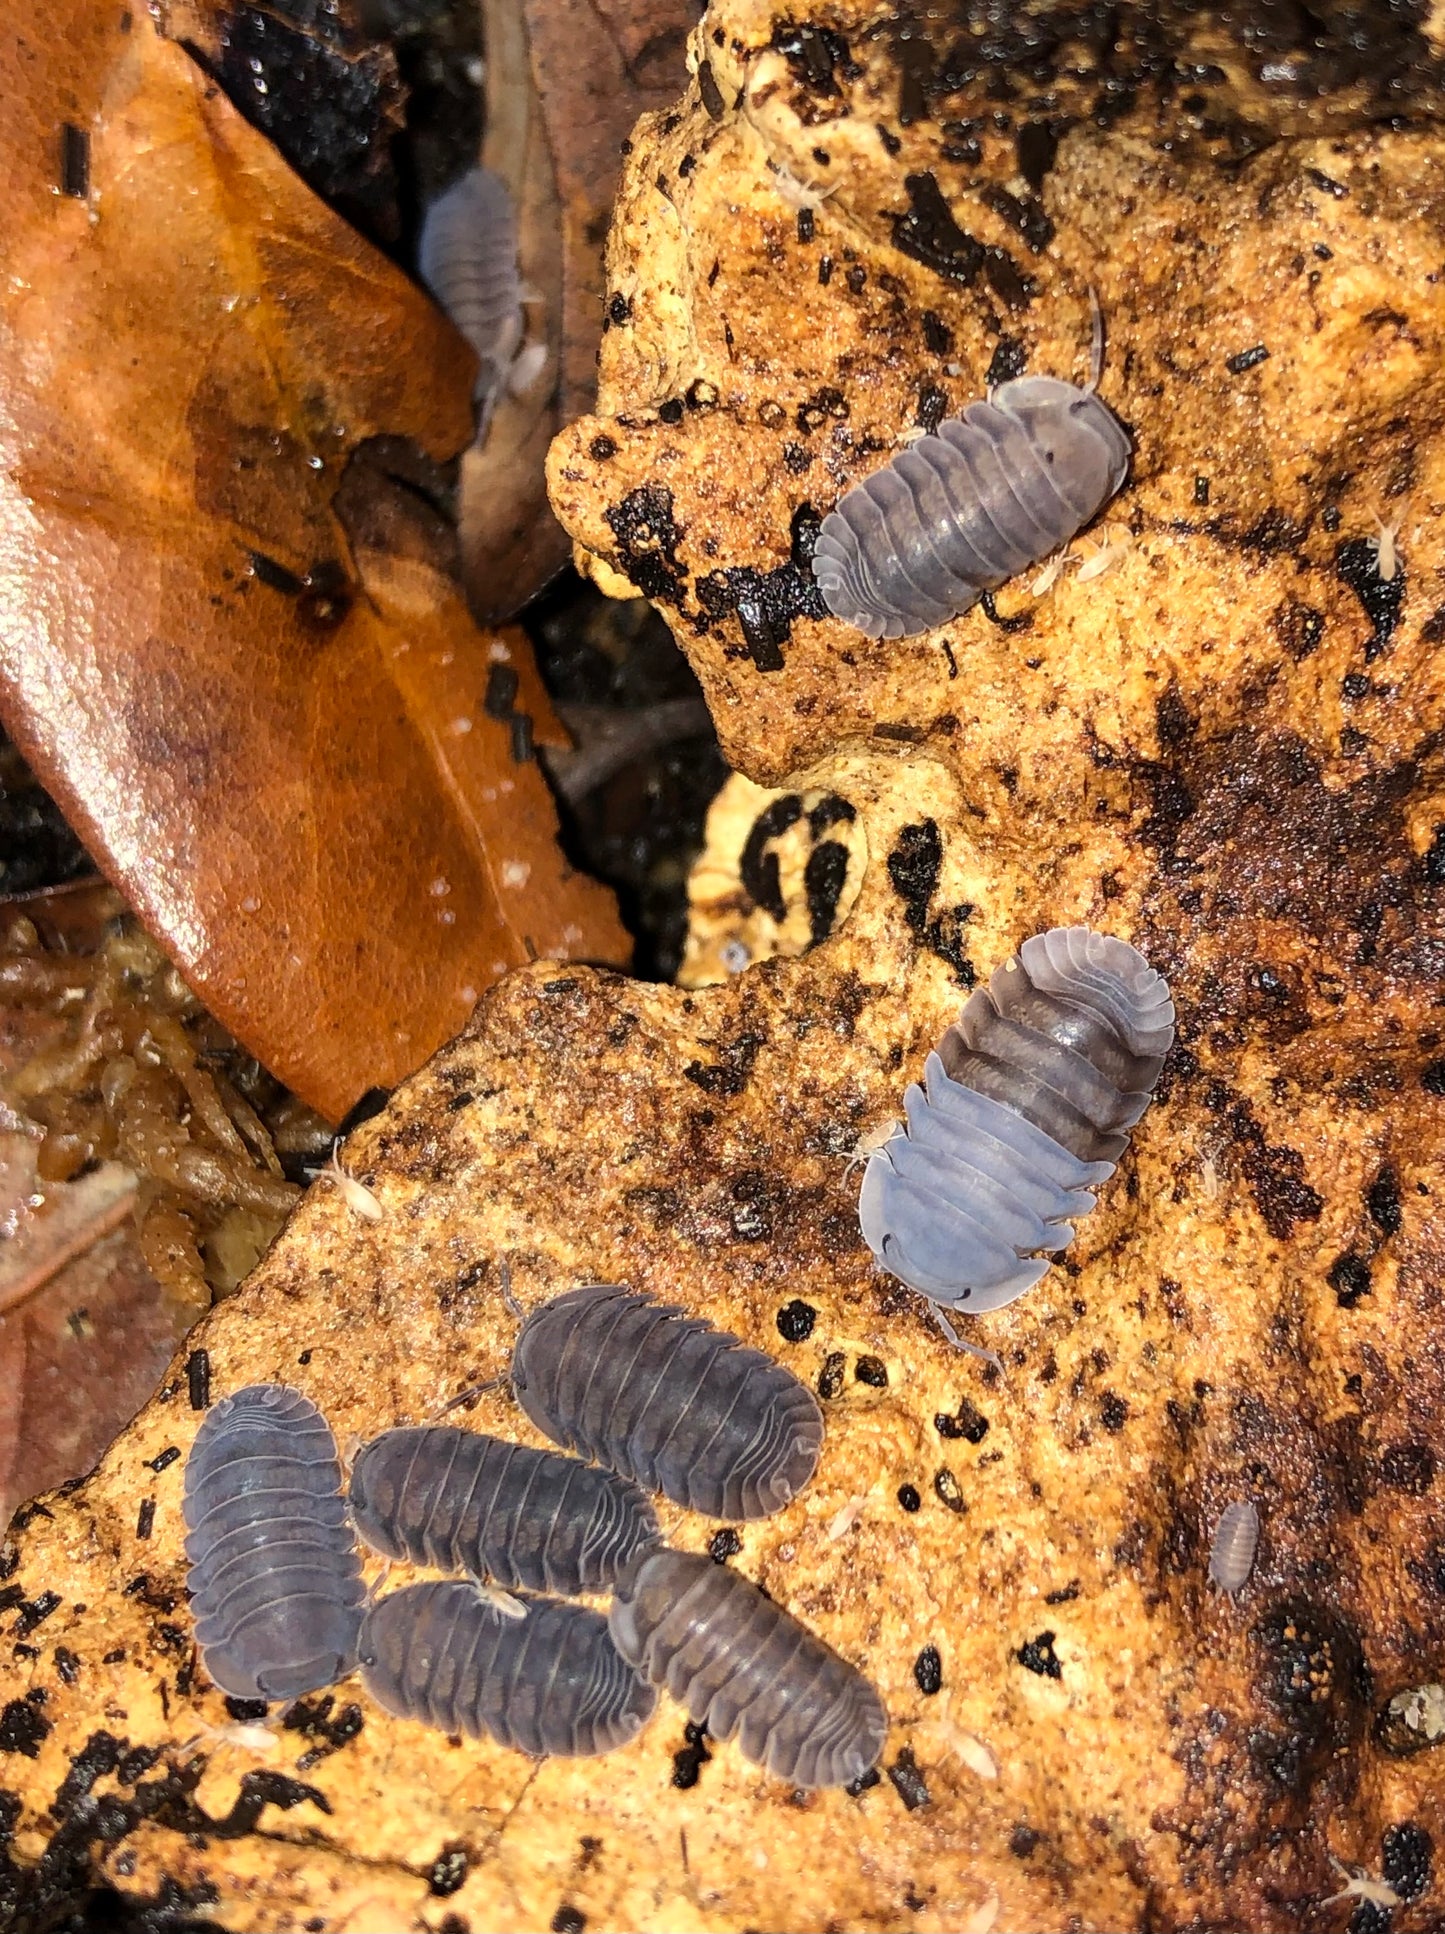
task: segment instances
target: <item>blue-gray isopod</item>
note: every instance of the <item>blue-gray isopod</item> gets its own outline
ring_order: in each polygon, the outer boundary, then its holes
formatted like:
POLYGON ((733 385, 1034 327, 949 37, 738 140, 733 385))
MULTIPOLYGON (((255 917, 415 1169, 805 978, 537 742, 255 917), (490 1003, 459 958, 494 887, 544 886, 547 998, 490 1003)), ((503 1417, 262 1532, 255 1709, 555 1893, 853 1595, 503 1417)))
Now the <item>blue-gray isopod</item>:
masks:
POLYGON ((511 195, 502 176, 479 166, 456 180, 427 210, 417 248, 420 278, 476 353, 481 365, 474 392, 479 402, 491 400, 504 381, 523 340, 524 320, 517 257, 517 227, 511 195))
POLYGON ((889 1724, 879 1693, 863 1675, 740 1574, 703 1556, 662 1548, 642 1558, 619 1587, 608 1617, 621 1656, 685 1706, 693 1720, 721 1741, 737 1737, 743 1753, 795 1785, 808 1788, 848 1784, 869 1770, 881 1754, 889 1724))
POLYGON ((913 444, 848 492, 821 524, 811 566, 829 612, 873 637, 899 638, 942 624, 968 610, 980 596, 1070 541, 1123 486, 1131 453, 1128 434, 1094 390, 1049 377, 1025 376, 1011 380, 913 444))
POLYGON ((366 1611, 359 1647, 363 1684, 379 1705, 396 1716, 415 1718, 448 1733, 467 1733, 528 1754, 583 1756, 607 1752, 633 1739, 655 1710, 656 1692, 620 1655, 602 1614, 555 1599, 528 1599, 521 1619, 507 1616, 485 1601, 472 1583, 451 1581, 411 1586, 381 1598, 366 1611))
POLYGON ((1208 1572, 1213 1583, 1230 1596, 1241 1589, 1253 1569, 1260 1532, 1259 1511, 1252 1501, 1244 1500, 1230 1503, 1222 1513, 1211 1547, 1208 1572))
POLYGON ((514 1386, 525 1414, 552 1439, 695 1511, 735 1520, 760 1518, 780 1509, 809 1482, 816 1468, 823 1437, 823 1416, 810 1391, 773 1359, 678 1308, 614 1285, 587 1285, 545 1303, 528 1317, 518 1337, 511 1370, 514 1386))
POLYGON ((364 1594, 356 1543, 341 1494, 342 1478, 333 1435, 317 1408, 301 1393, 284 1385, 262 1384, 242 1388, 206 1412, 186 1464, 183 1507, 192 1609, 205 1668, 220 1690, 237 1697, 287 1701, 333 1683, 353 1669, 364 1594))
POLYGON ((1130 944, 1083 927, 1056 928, 1028 940, 968 1002, 925 1065, 925 1082, 905 1093, 907 1130, 870 1155, 858 1204, 863 1235, 876 1256, 896 1277, 942 1305, 980 1314, 1011 1302, 1046 1274, 1050 1256, 1073 1240, 1072 1218, 1093 1209, 1095 1189, 1108 1178, 1147 1106, 1173 1037, 1174 1008, 1165 982, 1130 944))
POLYGON ((353 1463, 350 1490, 352 1517, 365 1540, 387 1556, 490 1579, 505 1587, 566 1594, 607 1589, 637 1553, 659 1542, 659 1527, 650 1503, 636 1487, 612 1473, 550 1451, 541 1451, 452 1426, 395 1428, 366 1443, 353 1463))

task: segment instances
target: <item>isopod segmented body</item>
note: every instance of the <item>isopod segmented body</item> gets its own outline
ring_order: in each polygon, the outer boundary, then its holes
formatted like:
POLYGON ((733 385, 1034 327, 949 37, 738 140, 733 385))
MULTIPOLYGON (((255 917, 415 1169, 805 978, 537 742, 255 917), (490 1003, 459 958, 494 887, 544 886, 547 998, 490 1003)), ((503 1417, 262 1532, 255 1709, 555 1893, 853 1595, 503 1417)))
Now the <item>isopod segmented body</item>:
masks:
POLYGON ((365 1688, 382 1707, 397 1716, 415 1718, 448 1733, 464 1732, 525 1753, 582 1756, 607 1752, 633 1739, 655 1710, 656 1691, 621 1657, 602 1614, 555 1599, 529 1599, 522 1618, 508 1617, 489 1604, 472 1584, 458 1580, 416 1585, 382 1597, 367 1610, 358 1649, 365 1688))
POLYGON ((973 995, 926 1064, 924 1086, 911 1085, 905 1095, 907 1130, 870 1156, 858 1204, 863 1235, 876 1256, 899 1279, 944 1305, 978 1313, 1007 1305, 1046 1274, 1050 1254, 1065 1249, 1074 1235, 1071 1219, 1094 1208, 1094 1189, 1107 1180, 1149 1101, 1173 1036, 1174 1009, 1166 984, 1133 946, 1078 926, 1032 937, 973 995))
POLYGON ((358 1553, 342 1495, 342 1478, 333 1435, 317 1408, 297 1390, 265 1383, 242 1388, 207 1411, 187 1460, 183 1505, 195 1632, 207 1672, 221 1690, 236 1697, 289 1700, 333 1683, 353 1669, 364 1595, 358 1553))
POLYGON ((363 1446, 352 1468, 350 1499, 353 1518, 365 1541, 388 1556, 491 1579, 508 1588, 566 1594, 607 1589, 638 1552, 659 1542, 659 1526, 649 1501, 626 1479, 553 1452, 536 1450, 453 1426, 391 1429, 363 1446))
POLYGON ((531 1313, 518 1336, 512 1367, 513 1383, 523 1410, 552 1439, 700 1513, 734 1520, 759 1518, 780 1509, 812 1479, 824 1437, 821 1411, 811 1393, 773 1359, 682 1310, 618 1286, 590 1285, 563 1294, 531 1313))
POLYGON ((1051 377, 1025 376, 1011 380, 922 438, 849 491, 821 524, 811 566, 829 612, 873 637, 899 638, 942 624, 968 610, 981 594, 1052 554, 1092 520, 1123 485, 1130 457, 1129 435, 1095 392, 1051 377))
POLYGON ((421 279, 478 356, 481 366, 475 392, 479 402, 489 398, 499 389, 521 346, 525 327, 517 254, 517 224, 511 195, 501 175, 477 166, 458 179, 427 210, 418 244, 418 266, 421 279))
POLYGON ((1254 1566, 1260 1532, 1260 1512, 1251 1500, 1230 1503, 1222 1514, 1211 1546, 1208 1574, 1213 1583, 1231 1596, 1245 1584, 1254 1566))
POLYGON ((846 1785, 868 1771, 880 1757, 889 1722, 878 1692, 863 1675, 737 1572, 706 1557, 662 1548, 642 1558, 620 1585, 608 1618, 621 1655, 685 1706, 693 1720, 721 1741, 737 1737, 742 1751, 780 1777, 802 1787, 846 1785))

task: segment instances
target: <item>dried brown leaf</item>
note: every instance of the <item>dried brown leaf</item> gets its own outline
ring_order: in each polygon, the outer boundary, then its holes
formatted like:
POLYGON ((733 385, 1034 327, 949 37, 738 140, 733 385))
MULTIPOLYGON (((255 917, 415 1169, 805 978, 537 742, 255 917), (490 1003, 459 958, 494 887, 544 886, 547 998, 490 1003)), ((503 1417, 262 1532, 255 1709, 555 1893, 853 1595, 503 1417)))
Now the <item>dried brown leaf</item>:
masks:
POLYGON ((697 10, 684 0, 625 0, 617 6, 579 8, 570 0, 482 0, 487 58, 487 131, 483 160, 507 179, 519 209, 519 264, 524 285, 535 291, 544 317, 553 378, 499 404, 484 443, 468 451, 462 471, 462 545, 471 606, 483 620, 507 617, 565 563, 571 547, 547 504, 543 467, 551 435, 593 405, 597 348, 603 328, 603 249, 625 141, 639 115, 671 105, 685 78, 683 47, 697 10))
POLYGON ((483 705, 494 663, 519 674, 510 705, 556 732, 519 642, 478 635, 440 570, 353 544, 332 500, 361 452, 389 438, 434 464, 459 450, 469 435, 470 355, 424 295, 328 211, 149 18, 67 2, 58 11, 27 5, 8 19, 0 72, 12 108, 0 130, 9 196, 7 276, 0 309, 8 388, 0 453, 0 708, 17 743, 214 1013, 296 1091, 334 1118, 367 1086, 391 1083, 461 1024, 483 986, 510 966, 543 953, 621 960, 627 945, 607 893, 570 873, 555 847, 555 811, 521 726, 483 705))

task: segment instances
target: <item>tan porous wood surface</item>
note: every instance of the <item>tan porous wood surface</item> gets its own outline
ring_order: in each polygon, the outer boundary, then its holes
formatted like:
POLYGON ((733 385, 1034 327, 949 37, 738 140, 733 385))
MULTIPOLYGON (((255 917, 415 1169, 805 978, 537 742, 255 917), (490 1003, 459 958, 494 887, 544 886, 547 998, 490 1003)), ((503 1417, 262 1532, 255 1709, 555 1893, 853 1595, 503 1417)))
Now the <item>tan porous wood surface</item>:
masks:
MULTIPOLYGON (((574 539, 664 605, 740 768, 809 797, 834 792, 856 808, 859 896, 828 940, 698 992, 543 964, 503 981, 471 1025, 352 1139, 348 1159, 386 1213, 354 1218, 334 1193, 317 1191, 244 1290, 193 1340, 210 1354, 213 1391, 262 1376, 296 1382, 326 1408, 342 1438, 420 1418, 503 1369, 514 1328, 500 1297, 502 1262, 524 1307, 588 1276, 629 1280, 727 1322, 831 1394, 815 1485, 775 1520, 744 1528, 734 1562, 876 1678, 894 1721, 878 1786, 799 1798, 747 1765, 730 1746, 688 1784, 682 1714, 666 1703, 632 1749, 596 1764, 531 1764, 381 1715, 352 1686, 262 1755, 195 1667, 183 1599, 179 1460, 197 1427, 180 1372, 88 1483, 20 1532, 0 1784, 15 1790, 11 1856, 30 1900, 71 1899, 91 1863, 123 1893, 169 1900, 234 1929, 1343 1929, 1353 1901, 1331 1857, 1411 1896, 1391 1910, 1396 1934, 1439 1923, 1445 1751, 1401 1744, 1379 1721, 1395 1693, 1445 1677, 1445 1357, 1439 1327, 1445 1125, 1445 788, 1441 787, 1444 260, 1430 49, 1411 26, 1395 129, 1378 122, 1380 75, 1332 69, 1308 101, 1279 104, 1288 49, 1193 29, 1157 8, 1161 34, 1198 59, 1167 100, 1148 73, 1099 117, 1062 128, 1041 183, 1053 235, 1035 256, 980 186, 1001 184, 1032 219, 1017 148, 1052 63, 1059 116, 1098 94, 1085 46, 977 53, 962 28, 929 45, 930 113, 900 119, 908 63, 918 59, 881 16, 714 6, 678 110, 641 125, 619 205, 599 414, 556 445, 553 498, 574 539), (1180 1044, 1120 1171, 1063 1263, 1012 1308, 972 1326, 1006 1361, 1001 1380, 950 1351, 918 1301, 872 1270, 846 1157, 884 1120, 974 980, 1032 930, 1083 919, 1133 939, 1174 986, 1180 1044), (1111 329, 1103 392, 1136 439, 1134 474, 1110 515, 1124 533, 1097 574, 1072 565, 1039 597, 1017 582, 999 595, 1007 632, 981 612, 901 645, 874 645, 809 612, 791 528, 805 504, 823 512, 913 425, 931 386, 955 410, 1022 355, 1028 368, 1082 378, 1095 287, 1111 329), (965 286, 893 246, 912 177, 931 170, 960 227, 1008 256, 965 286), (1264 1519, 1258 1563, 1232 1602, 1205 1583, 1209 1536, 1229 1501, 1252 1496, 1264 1519), (778 1311, 800 1299, 817 1314, 806 1340, 788 1343, 778 1311), (942 1690, 923 1693, 914 1662, 928 1645, 941 1657, 942 1690), (1367 546, 1399 514, 1395 577, 1367 546), (961 80, 945 105, 936 77, 955 37, 961 80), (149 1539, 135 1537, 139 1501, 157 1506, 149 1539)), ((468 1413, 535 1441, 497 1391, 468 1413)), ((716 1527, 666 1512, 668 1533, 702 1549, 716 1527)))

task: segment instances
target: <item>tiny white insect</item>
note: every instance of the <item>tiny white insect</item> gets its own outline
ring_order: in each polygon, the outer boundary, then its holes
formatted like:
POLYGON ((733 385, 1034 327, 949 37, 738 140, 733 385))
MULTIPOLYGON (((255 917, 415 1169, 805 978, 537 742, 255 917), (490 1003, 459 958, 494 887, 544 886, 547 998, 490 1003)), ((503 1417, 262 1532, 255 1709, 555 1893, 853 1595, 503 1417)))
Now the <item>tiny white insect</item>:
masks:
POLYGON ((1384 1879, 1370 1876, 1365 1869, 1348 1867, 1331 1853, 1328 1857, 1336 1871, 1347 1883, 1341 1890, 1326 1898, 1323 1905, 1346 1898, 1357 1898, 1385 1909, 1400 1904, 1400 1897, 1394 1888, 1384 1879))
POLYGON ((868 1501, 869 1494, 865 1493, 854 1497, 842 1506, 832 1519, 827 1529, 826 1538, 828 1542, 836 1542, 846 1535, 856 1524, 868 1501))
POLYGON ((1104 526, 1101 543, 1086 556, 1078 568, 1077 580, 1080 584, 1095 580, 1116 567, 1126 555, 1132 544, 1132 537, 1124 526, 1110 523, 1104 526))
POLYGON ((1029 587, 1034 598, 1042 598, 1053 588, 1072 559, 1068 549, 1064 547, 1054 552, 1029 587))
POLYGON ((527 1606, 519 1599, 503 1589, 478 1582, 476 1588, 479 1598, 503 1618, 512 1622, 524 1619, 528 1616, 527 1606))
POLYGON ((1392 582, 1397 575, 1399 560, 1397 540, 1404 516, 1403 510, 1397 513, 1393 521, 1388 525, 1377 519, 1377 535, 1371 541, 1375 550, 1377 575, 1382 582, 1392 582))
POLYGON ((856 1143, 848 1158, 843 1177, 845 1182, 856 1167, 866 1163, 869 1157, 885 1146, 896 1135, 903 1132, 903 1123, 895 1118, 876 1125, 865 1132, 856 1143))
POLYGON ((841 183, 836 182, 825 189, 799 179, 783 164, 769 160, 767 167, 774 178, 773 185, 780 198, 792 209, 816 211, 821 208, 824 202, 836 192, 841 183))
POLYGON ((1001 1907, 1001 1897, 997 1891, 991 1891, 980 1905, 972 1910, 959 1925, 961 1934, 991 1934, 996 1924, 1001 1907))
POLYGON ((728 973, 734 975, 742 972, 751 962, 751 952, 745 943, 739 939, 733 938, 724 943, 720 950, 719 957, 722 965, 728 973))
POLYGON ((188 1748, 204 1737, 218 1745, 227 1745, 265 1756, 278 1751, 281 1743, 275 1731, 265 1724, 236 1722, 217 1726, 202 1723, 199 1732, 187 1744, 188 1748))
POLYGON ((1217 1167, 1212 1157, 1206 1156, 1201 1159, 1201 1192, 1205 1200, 1212 1202, 1218 1199, 1221 1191, 1217 1167))
POLYGON ((946 1710, 934 1718, 932 1728, 945 1748, 978 1778, 991 1782, 999 1777, 998 1759, 990 1747, 977 1736, 956 1724, 946 1710))
POLYGON ((330 1180, 349 1210, 365 1219, 374 1222, 382 1220, 385 1212, 381 1203, 373 1191, 341 1167, 337 1147, 333 1146, 329 1165, 320 1171, 319 1179, 330 1180))

